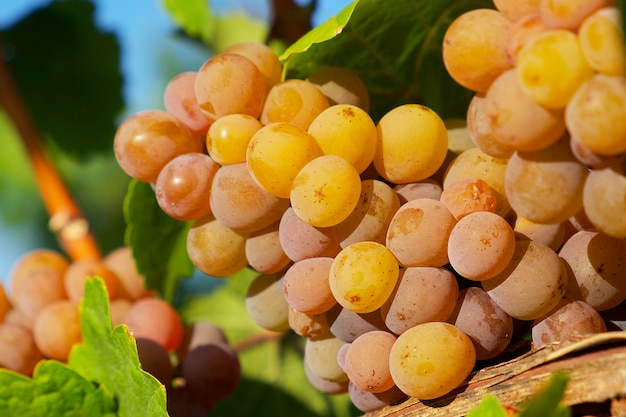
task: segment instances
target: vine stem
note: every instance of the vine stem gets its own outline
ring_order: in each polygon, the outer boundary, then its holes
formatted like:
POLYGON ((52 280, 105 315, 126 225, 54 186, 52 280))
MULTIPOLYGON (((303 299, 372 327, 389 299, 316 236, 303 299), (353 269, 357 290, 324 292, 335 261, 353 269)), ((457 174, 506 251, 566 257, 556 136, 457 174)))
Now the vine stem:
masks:
POLYGON ((55 235, 61 247, 72 260, 87 258, 100 258, 101 254, 95 238, 89 229, 88 223, 57 170, 46 155, 43 148, 40 134, 22 98, 6 61, 2 40, 0 37, 0 104, 11 120, 21 139, 28 156, 39 192, 49 216, 49 228, 55 235))

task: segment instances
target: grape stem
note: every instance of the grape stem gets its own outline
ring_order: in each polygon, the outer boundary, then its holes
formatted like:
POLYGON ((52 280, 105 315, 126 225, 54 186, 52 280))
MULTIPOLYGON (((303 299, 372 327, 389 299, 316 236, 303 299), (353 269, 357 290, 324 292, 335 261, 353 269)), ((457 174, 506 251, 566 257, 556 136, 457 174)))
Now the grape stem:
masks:
POLYGON ((61 247, 72 260, 87 258, 100 258, 101 254, 95 238, 89 229, 88 223, 57 170, 47 157, 42 146, 41 136, 22 98, 6 61, 2 40, 0 37, 0 104, 11 120, 21 139, 30 161, 37 186, 49 216, 49 228, 55 235, 61 247))

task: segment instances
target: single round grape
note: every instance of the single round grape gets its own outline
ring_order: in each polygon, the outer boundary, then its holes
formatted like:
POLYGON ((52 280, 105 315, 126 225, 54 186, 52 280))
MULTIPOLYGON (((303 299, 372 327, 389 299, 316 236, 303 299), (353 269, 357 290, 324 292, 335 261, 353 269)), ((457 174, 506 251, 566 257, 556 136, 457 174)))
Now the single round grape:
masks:
POLYGON ((512 22, 516 22, 526 16, 539 13, 539 6, 540 0, 494 0, 493 2, 496 9, 502 13, 502 15, 512 22))
POLYGON ((578 35, 582 51, 585 57, 590 64, 597 72, 608 75, 619 76, 626 76, 626 47, 623 40, 622 25, 619 8, 615 7, 605 7, 598 10, 586 17, 580 26, 578 31, 578 35))
POLYGON ((370 110, 370 98, 368 89, 360 76, 353 70, 348 68, 332 66, 326 66, 317 70, 307 77, 307 81, 316 85, 328 99, 330 105, 341 104, 347 104, 356 106, 367 112, 370 110))
POLYGON ((448 147, 448 135, 446 127, 438 114, 428 107, 417 104, 408 104, 398 106, 385 113, 377 124, 378 142, 373 162, 380 175, 392 183, 407 183, 422 180, 429 177, 437 171, 444 161, 448 147))
POLYGON ((515 219, 513 229, 517 237, 536 241, 545 245, 556 251, 559 249, 565 240, 565 223, 543 224, 533 222, 518 215, 515 219))
POLYGON ((503 309, 499 307, 489 295, 480 287, 468 287, 461 290, 453 311, 447 321, 455 326, 468 335, 475 347, 477 360, 488 360, 496 357, 504 351, 511 341, 513 332, 513 320, 503 309))
POLYGON ((389 332, 377 330, 369 332, 359 336, 349 345, 345 354, 344 363, 344 369, 351 382, 361 389, 367 391, 377 393, 386 391, 392 388, 395 384, 391 376, 389 368, 389 356, 393 345, 396 340, 396 336, 389 332))
POLYGON ((315 374, 310 368, 306 362, 304 364, 305 375, 310 384, 318 390, 323 393, 331 395, 346 393, 348 390, 349 380, 339 381, 334 381, 323 378, 315 374))
POLYGON ((289 330, 288 314, 289 316, 289 305, 284 295, 283 284, 283 278, 272 274, 261 274, 254 279, 250 284, 247 291, 245 301, 246 308, 250 317, 256 324, 265 329, 279 332, 289 330))
POLYGON ((459 287, 456 278, 448 269, 431 267, 408 267, 401 270, 397 285, 392 294, 380 309, 381 314, 387 327, 394 333, 398 335, 419 324, 435 321, 446 321, 451 313, 459 293, 459 287))
POLYGON ((330 331, 327 319, 327 315, 325 313, 315 314, 307 314, 290 307, 288 314, 288 320, 289 326, 294 332, 300 336, 311 338, 319 337, 329 332, 330 331))
POLYGON ((442 183, 444 189, 455 182, 469 178, 477 178, 484 181, 495 191, 497 198, 497 213, 504 217, 510 212, 510 205, 507 199, 505 188, 505 175, 508 159, 503 159, 494 157, 487 154, 479 148, 473 148, 458 154, 448 166, 445 172, 442 183))
POLYGON ((385 246, 379 243, 366 241, 352 244, 343 249, 333 260, 330 273, 330 288, 338 303, 349 310, 359 313, 371 312, 380 308, 391 294, 396 284, 399 274, 399 265, 392 252, 385 246))
POLYGON ((246 160, 249 169, 253 177, 266 191, 279 198, 289 198, 293 182, 296 176, 307 163, 322 155, 323 153, 316 140, 303 129, 290 123, 273 123, 262 128, 255 133, 248 144, 246 160))
POLYGON ((398 209, 392 219, 387 232, 386 245, 397 259, 399 264, 403 266, 428 266, 439 267, 448 263, 447 244, 450 233, 457 221, 442 202, 427 198, 410 200, 398 209))
POLYGON ((260 186, 252 177, 245 163, 238 163, 221 166, 217 171, 213 180, 210 195, 210 207, 215 218, 223 225, 235 231, 247 233, 257 231, 278 221, 289 206, 289 200, 272 195, 260 186))
POLYGON ((338 364, 337 357, 339 349, 346 343, 328 333, 324 335, 316 338, 306 338, 305 343, 304 358, 305 366, 309 367, 311 372, 321 378, 332 381, 339 382, 347 381, 348 377, 338 364))
POLYGON ((466 119, 468 132, 473 143, 478 148, 487 154, 493 157, 506 159, 510 157, 514 151, 512 147, 497 140, 494 135, 492 119, 486 110, 486 100, 485 93, 476 93, 472 98, 468 106, 466 119))
POLYGON ((333 258, 327 257, 317 257, 313 258, 304 259, 295 263, 288 268, 283 277, 283 288, 285 297, 290 306, 299 311, 309 314, 318 314, 326 312, 337 303, 330 288, 329 277, 333 258))
POLYGON ((355 167, 360 175, 372 162, 376 150, 377 138, 376 125, 367 112, 354 105, 344 104, 336 104, 322 111, 311 123, 307 131, 316 139, 325 155, 336 155, 343 158, 355 167))
POLYGON ((272 87, 280 82, 282 71, 281 64, 275 52, 268 46, 262 42, 248 41, 243 41, 231 45, 224 49, 223 53, 232 53, 241 55, 247 58, 254 63, 261 73, 265 81, 266 92, 268 92, 272 87))
POLYGON ((260 273, 267 274, 272 274, 277 273, 285 269, 292 262, 281 245, 279 229, 280 220, 271 225, 249 234, 245 242, 245 256, 248 262, 248 266, 260 273))
POLYGON ((287 79, 273 86, 268 93, 259 120, 265 125, 281 122, 286 122, 307 130, 312 122, 319 114, 330 106, 328 99, 316 85, 308 81, 299 79, 287 79))
POLYGON ((497 196, 494 190, 484 181, 479 178, 470 178, 451 183, 441 193, 440 200, 448 209, 455 219, 459 220, 469 214, 476 212, 485 211, 495 213, 497 212, 497 196))
POLYGON ((593 169, 589 174, 586 180, 583 191, 583 203, 584 211, 591 224, 600 231, 610 236, 620 239, 626 239, 626 200, 626 157, 622 157, 621 160, 614 161, 606 167, 601 169, 593 169))
POLYGON ((554 144, 542 150, 533 152, 518 152, 511 157, 507 166, 505 176, 505 184, 506 194, 510 204, 517 214, 537 223, 551 224, 563 222, 578 212, 583 207, 583 189, 588 169, 577 161, 571 152, 568 141, 564 138, 554 144))
POLYGON ((166 111, 177 118, 189 128, 197 135, 206 135, 210 125, 210 121, 206 117, 198 105, 195 94, 195 83, 197 72, 193 71, 187 71, 178 74, 171 78, 164 89, 163 100, 166 111))
POLYGON ((624 270, 626 266, 626 241, 593 231, 579 231, 567 240, 559 251, 559 255, 566 263, 571 274, 570 279, 581 299, 599 311, 607 310, 616 306, 626 299, 626 282, 624 278, 624 270))
POLYGON ((389 366, 393 379, 398 387, 406 394, 421 400, 426 400, 441 397, 458 387, 467 377, 475 366, 476 354, 472 341, 466 334, 451 324, 442 322, 430 322, 415 326, 400 335, 391 349, 389 366))
POLYGON ((471 90, 478 92, 484 92, 498 75, 511 66, 504 49, 504 41, 511 22, 498 11, 490 9, 475 9, 464 13, 459 16, 450 24, 445 33, 443 41, 443 62, 448 73, 459 84, 471 90))
POLYGON ((157 201, 162 210, 169 216, 180 221, 188 221, 198 219, 211 214, 211 206, 209 202, 214 178, 220 166, 205 153, 187 153, 174 158, 165 165, 158 176, 154 188, 157 201))
POLYGON ((101 278, 104 282, 109 300, 117 298, 117 291, 119 284, 119 279, 115 273, 110 269, 106 265, 102 260, 87 258, 74 260, 66 270, 64 276, 64 282, 67 298, 77 304, 83 299, 85 283, 87 279, 95 277, 101 278))
POLYGON ((515 234, 513 229, 505 219, 495 213, 484 211, 469 214, 458 221, 450 233, 447 249, 451 267, 460 275, 470 280, 481 281, 492 278, 504 270, 512 259, 515 249, 515 234))
POLYGON ((393 188, 400 200, 401 205, 411 200, 421 198, 430 198, 435 200, 439 200, 442 192, 442 187, 439 182, 431 178, 403 184, 397 184, 393 186, 393 188))
POLYGON ((550 248, 540 243, 529 240, 517 240, 512 259, 503 271, 491 279, 481 281, 481 286, 498 305, 513 318, 524 320, 533 320, 546 314, 556 306, 565 293, 567 285, 567 276, 562 269, 559 256, 550 248))
POLYGON ((153 297, 136 300, 128 311, 124 319, 124 324, 126 324, 135 338, 146 338, 155 341, 165 348, 168 352, 172 352, 176 350, 180 344, 183 336, 183 324, 176 310, 167 302, 159 298, 153 297))
POLYGON ((528 14, 515 21, 510 27, 506 36, 505 49, 511 63, 516 65, 519 54, 524 45, 528 42, 530 38, 548 29, 545 25, 538 12, 534 13, 528 14))
POLYGON ((245 252, 246 235, 235 231, 225 226, 211 215, 194 222, 187 236, 186 246, 188 255, 193 264, 206 275, 217 277, 225 277, 233 274, 246 267, 247 263, 245 252))
POLYGON ((485 94, 484 111, 487 119, 491 124, 491 129, 494 139, 506 147, 519 151, 536 151, 547 147, 558 140, 565 133, 565 123, 562 109, 548 109, 537 103, 536 99, 528 94, 520 82, 517 68, 513 68, 502 73, 491 85, 485 94))
POLYGON ((291 206, 299 217, 306 222, 316 227, 327 227, 334 226, 347 218, 354 210, 360 198, 361 188, 361 180, 359 174, 352 164, 340 156, 332 155, 324 155, 314 159, 305 165, 298 173, 294 179, 290 194, 291 206))
POLYGON ((0 323, 0 367, 8 369, 27 376, 31 376, 36 365, 43 357, 34 340, 31 332, 19 325, 7 322, 0 323))
POLYGON ((135 339, 138 356, 141 367, 144 371, 149 373, 162 383, 163 385, 168 389, 175 371, 168 352, 162 345, 150 339, 140 337, 135 339))
POLYGON ((590 150, 600 155, 618 155, 626 152, 626 120, 623 116, 626 105, 626 78, 622 76, 611 76, 600 74, 596 74, 578 89, 567 105, 565 116, 566 125, 572 137, 590 150))
POLYGON ((241 367, 237 353, 232 347, 221 343, 211 343, 198 346, 188 352, 182 365, 182 370, 181 374, 195 401, 203 405, 206 410, 210 410, 215 403, 222 401, 233 393, 241 381, 241 367))
POLYGON ((58 252, 47 249, 39 249, 28 252, 20 257, 12 266, 9 276, 8 296, 13 306, 24 313, 29 320, 33 320, 44 307, 53 302, 67 297, 64 284, 64 275, 70 264, 68 260, 58 252))
POLYGON ((355 208, 349 216, 343 221, 334 226, 342 248, 359 241, 374 241, 385 245, 387 230, 394 214, 400 208, 400 199, 392 187, 382 181, 370 179, 361 181, 361 191, 360 198, 355 208))
POLYGON ((203 63, 197 73, 194 89, 197 102, 206 117, 212 122, 227 114, 247 114, 256 118, 260 116, 266 98, 265 81, 263 75, 252 61, 242 55, 233 53, 222 53, 213 56, 203 63))
POLYGON ((123 246, 115 249, 108 253, 103 259, 104 264, 118 276, 118 292, 120 297, 135 300, 148 295, 148 291, 145 285, 145 278, 138 272, 131 246, 123 246))
POLYGON ((315 227, 307 223, 298 217, 293 208, 289 207, 285 212, 281 218, 279 225, 279 238, 282 248, 290 259, 295 262, 303 259, 315 257, 333 257, 338 254, 341 248, 337 233, 334 228, 323 228, 315 227))
POLYGON ((36 317, 33 327, 33 337, 37 347, 45 357, 55 359, 61 361, 66 362, 73 346, 82 341, 82 337, 78 306, 70 300, 58 300, 46 306, 36 317))
POLYGON ((407 399, 407 395, 401 391, 395 384, 391 389, 380 393, 374 393, 363 390, 359 388, 354 384, 350 383, 348 388, 349 396, 353 405, 361 411, 367 413, 379 410, 386 406, 399 404, 407 399))
POLYGON ((246 154, 248 145, 253 135, 263 126, 259 120, 249 115, 243 114, 230 114, 221 117, 214 122, 208 130, 206 137, 206 146, 209 156, 216 162, 221 165, 225 165, 246 162, 246 154))
POLYGON ((576 31, 584 19, 596 10, 611 4, 610 0, 541 0, 539 4, 539 13, 546 26, 550 28, 558 28, 567 29, 571 31, 576 31))
POLYGON ((145 110, 136 113, 124 120, 116 132, 113 145, 116 159, 122 170, 131 177, 144 182, 155 182, 161 169, 172 159, 179 155, 195 152, 203 152, 202 140, 181 122, 172 115, 160 110, 145 110))
POLYGON ((576 34, 568 30, 562 29, 550 29, 531 37, 519 53, 517 64, 517 75, 523 90, 539 104, 550 109, 563 109, 579 87, 593 75, 593 70, 584 57, 576 34))
POLYGON ((602 333, 607 331, 606 325, 601 315, 592 307, 583 301, 576 300, 564 303, 564 305, 549 314, 545 317, 534 321, 532 325, 532 339, 534 348, 537 348, 545 344, 568 341, 579 335, 583 335, 595 333, 602 333))
POLYGON ((338 304, 326 313, 327 322, 329 323, 331 333, 336 337, 348 343, 352 342, 360 335, 373 330, 389 330, 386 326, 379 309, 368 313, 356 313, 338 304))

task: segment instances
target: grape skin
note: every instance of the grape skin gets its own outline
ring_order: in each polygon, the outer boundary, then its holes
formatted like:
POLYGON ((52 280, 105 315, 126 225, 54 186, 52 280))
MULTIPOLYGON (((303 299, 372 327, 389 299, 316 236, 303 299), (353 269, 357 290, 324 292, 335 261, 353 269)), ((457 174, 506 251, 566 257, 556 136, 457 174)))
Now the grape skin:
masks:
POLYGON ((68 360, 71 348, 75 344, 81 342, 82 336, 80 327, 78 306, 70 300, 59 300, 48 305, 38 314, 33 326, 33 337, 38 348, 44 356, 64 362, 68 360))
POLYGON ((243 41, 231 45, 224 49, 223 53, 232 53, 241 55, 252 61, 259 70, 263 76, 265 83, 266 92, 268 92, 272 87, 280 82, 282 71, 281 64, 277 56, 272 49, 263 43, 250 41, 243 41))
POLYGON ((24 375, 31 375, 36 365, 43 357, 34 340, 32 333, 27 329, 15 323, 5 321, 0 324, 0 366, 4 368, 9 369, 24 375))
POLYGON ((254 279, 251 283, 246 294, 245 305, 248 313, 252 320, 262 328, 272 331, 284 331, 289 329, 289 323, 288 319, 289 311, 289 305, 284 295, 282 278, 272 274, 261 274, 254 279))
POLYGON ((168 352, 172 352, 176 350, 180 344, 183 336, 183 324, 176 310, 168 303, 161 299, 152 297, 150 298, 143 298, 134 302, 124 318, 124 322, 128 327, 135 338, 146 338, 155 341, 165 348, 168 352))
POLYGON ((304 358, 305 366, 308 366, 313 374, 323 379, 338 382, 344 382, 348 380, 348 376, 339 365, 337 360, 338 350, 346 343, 328 333, 324 335, 316 338, 306 338, 305 343, 304 358))
POLYGON ((366 333, 358 337, 350 344, 345 353, 344 364, 344 369, 351 382, 361 389, 369 392, 378 393, 386 391, 392 388, 395 384, 391 376, 389 368, 389 357, 392 346, 396 340, 396 336, 389 332, 377 330, 366 333))
POLYGON ((285 212, 281 218, 279 225, 279 238, 281 246, 287 255, 292 261, 296 262, 303 259, 315 257, 334 257, 340 252, 341 248, 337 233, 334 228, 321 228, 315 227, 307 223, 298 217, 293 208, 289 207, 285 212))
POLYGON ((210 123, 201 110, 196 100, 194 87, 197 73, 196 71, 186 71, 178 74, 170 79, 164 90, 163 100, 166 111, 177 118, 193 131, 196 135, 205 135, 209 129, 210 123))
POLYGON ((537 348, 545 344, 557 342, 564 342, 573 339, 575 336, 596 333, 602 333, 607 331, 606 325, 601 315, 592 307, 583 301, 576 300, 565 303, 545 317, 534 321, 532 325, 532 339, 534 347, 537 348))
POLYGON ((266 274, 274 274, 283 270, 289 266, 292 261, 287 255, 281 245, 279 228, 280 220, 271 225, 249 234, 245 242, 245 256, 250 267, 258 272, 266 274))
POLYGON ((356 313, 338 304, 326 313, 327 321, 330 326, 330 332, 336 337, 347 343, 351 343, 359 336, 370 331, 379 330, 389 331, 386 325, 379 309, 368 313, 356 313))
POLYGON ((77 304, 83 299, 84 292, 84 288, 86 280, 93 277, 100 277, 104 282, 109 300, 115 299, 117 295, 117 291, 119 279, 116 274, 105 265, 103 261, 94 259, 87 258, 85 259, 77 259, 71 263, 65 272, 64 277, 64 282, 67 298, 77 304))
POLYGON ((302 260, 295 263, 288 268, 283 277, 283 288, 286 299, 290 306, 299 311, 308 314, 320 314, 326 312, 337 303, 331 291, 329 281, 329 276, 333 259, 329 257, 317 257, 302 260))
POLYGON ((103 259, 104 264, 112 271, 116 274, 119 280, 118 291, 120 298, 126 298, 131 300, 135 300, 146 296, 149 292, 146 288, 144 278, 138 271, 133 255, 131 247, 127 246, 123 246, 113 250, 106 255, 103 259))
POLYGON ((626 239, 626 217, 624 213, 626 209, 626 157, 622 157, 620 161, 614 161, 604 168, 591 170, 586 180, 583 191, 583 205, 585 214, 592 225, 604 234, 620 239, 626 239))
POLYGON ((282 122, 290 123, 297 126, 302 129, 307 130, 315 118, 331 105, 325 95, 318 89, 316 85, 306 80, 294 79, 288 79, 274 85, 268 93, 259 120, 265 125, 282 122))
POLYGON ((168 351, 160 344, 150 339, 139 337, 135 339, 138 356, 142 369, 149 373, 161 382, 165 387, 169 387, 170 382, 174 374, 174 368, 172 365, 168 351))

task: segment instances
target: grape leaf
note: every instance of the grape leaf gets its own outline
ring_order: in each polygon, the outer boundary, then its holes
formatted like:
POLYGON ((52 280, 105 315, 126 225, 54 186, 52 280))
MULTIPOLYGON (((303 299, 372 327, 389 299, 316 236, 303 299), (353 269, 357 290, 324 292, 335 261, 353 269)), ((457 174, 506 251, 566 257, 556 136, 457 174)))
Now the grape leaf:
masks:
POLYGON ((169 13, 176 24, 186 32, 191 38, 198 38, 204 42, 208 42, 213 38, 215 31, 215 18, 211 9, 210 2, 206 0, 191 0, 187 1, 169 0, 162 0, 163 5, 169 13))
POLYGON ((261 328, 250 318, 245 306, 245 297, 249 284, 259 274, 248 268, 228 278, 200 277, 206 279, 219 281, 222 285, 204 294, 194 294, 184 299, 179 311, 184 320, 190 323, 197 320, 209 320, 220 325, 232 346, 250 345, 238 350, 242 366, 243 378, 235 393, 217 406, 212 412, 211 416, 296 415, 306 417, 350 417, 362 414, 352 404, 347 394, 332 396, 324 395, 309 383, 304 373, 302 352, 303 339, 291 331, 283 334, 268 332, 261 328))
POLYGON ((3 39, 5 49, 12 52, 8 62, 26 104, 35 122, 45 139, 51 139, 70 155, 86 158, 96 152, 111 151, 111 140, 115 133, 115 118, 123 108, 122 89, 122 77, 119 70, 119 46, 116 36, 102 31, 94 25, 94 4, 83 0, 54 1, 43 8, 37 9, 4 32, 3 39))
POLYGON ((69 416, 114 417, 116 408, 114 398, 102 386, 98 387, 64 364, 53 360, 44 360, 37 365, 32 379, 4 369, 0 371, 0 414, 4 417, 37 417, 44 416, 48 417, 69 416))
POLYGON ((153 189, 148 183, 132 180, 129 184, 128 190, 124 203, 125 218, 127 225, 125 239, 127 245, 131 247, 139 271, 145 278, 147 287, 158 291, 162 298, 170 302, 174 299, 180 278, 185 278, 192 275, 194 267, 189 258, 186 249, 186 238, 191 222, 181 222, 166 215, 158 205, 153 189))
POLYGON ((141 369, 135 342, 126 325, 120 325, 112 328, 107 294, 102 278, 89 278, 85 284, 85 292, 80 307, 81 326, 83 341, 73 347, 68 362, 70 367, 87 379, 102 384, 118 399, 118 417, 155 416, 167 416, 165 387, 152 376, 141 369))
POLYGON ((469 412, 466 417, 507 417, 508 415, 503 407, 497 399, 493 395, 488 395, 481 400, 479 406, 469 412))
POLYGON ((431 108, 444 118, 464 118, 472 92, 458 85, 448 74, 444 67, 441 53, 443 36, 450 23, 463 12, 480 7, 494 7, 490 0, 406 0, 390 2, 379 0, 356 0, 335 17, 315 28, 281 55, 285 77, 304 79, 314 71, 324 66, 338 66, 352 69, 363 79, 370 93, 371 116, 376 121, 392 108, 405 103, 421 103, 431 108))

